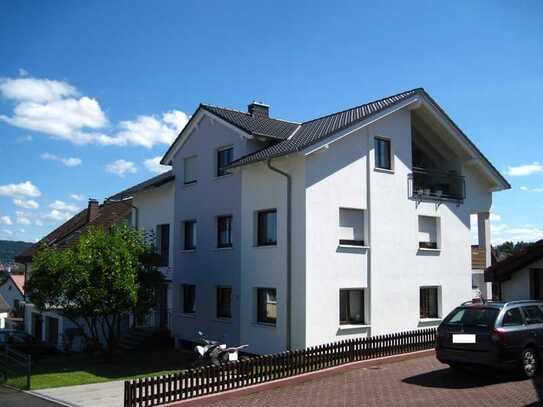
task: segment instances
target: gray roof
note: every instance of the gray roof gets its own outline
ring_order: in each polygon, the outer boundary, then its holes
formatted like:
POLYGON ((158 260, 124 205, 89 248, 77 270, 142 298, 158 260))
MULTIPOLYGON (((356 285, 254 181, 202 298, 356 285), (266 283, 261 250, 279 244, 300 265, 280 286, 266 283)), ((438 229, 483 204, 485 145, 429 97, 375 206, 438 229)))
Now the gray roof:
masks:
POLYGON ((297 131, 289 138, 282 140, 277 143, 240 158, 232 163, 229 167, 237 167, 302 150, 311 145, 316 143, 330 135, 348 127, 413 96, 420 92, 424 92, 422 88, 417 88, 388 97, 316 119, 302 123, 297 131))
POLYGON ((200 107, 208 111, 237 127, 254 136, 261 136, 279 140, 286 139, 300 124, 266 117, 258 116, 254 116, 249 113, 219 107, 205 104, 201 104, 200 107))
POLYGON ((151 178, 136 185, 120 192, 106 199, 109 200, 117 200, 126 198, 131 197, 138 192, 142 192, 149 189, 158 187, 168 182, 172 181, 175 177, 172 170, 170 170, 151 178))

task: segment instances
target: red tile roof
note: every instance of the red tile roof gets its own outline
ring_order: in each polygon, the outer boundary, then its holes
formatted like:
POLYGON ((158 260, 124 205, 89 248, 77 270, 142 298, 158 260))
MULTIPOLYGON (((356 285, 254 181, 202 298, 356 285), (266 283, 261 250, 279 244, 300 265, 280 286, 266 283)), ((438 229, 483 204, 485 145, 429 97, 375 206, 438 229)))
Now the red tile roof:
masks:
POLYGON ((15 258, 15 261, 19 263, 31 263, 33 256, 43 244, 52 245, 62 248, 69 247, 76 243, 83 232, 85 232, 90 226, 105 227, 109 227, 119 223, 121 221, 128 218, 132 210, 131 199, 119 201, 107 201, 98 207, 98 212, 94 218, 89 221, 88 216, 89 208, 82 211, 77 214, 15 258))

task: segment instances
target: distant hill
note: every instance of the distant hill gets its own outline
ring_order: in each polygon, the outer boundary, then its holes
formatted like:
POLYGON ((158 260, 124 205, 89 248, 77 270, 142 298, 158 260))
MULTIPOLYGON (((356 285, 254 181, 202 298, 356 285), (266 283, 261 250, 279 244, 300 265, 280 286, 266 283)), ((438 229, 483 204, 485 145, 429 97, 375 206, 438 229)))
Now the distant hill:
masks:
POLYGON ((18 255, 33 244, 29 242, 19 241, 0 240, 0 264, 8 264, 14 262, 14 257, 18 255))

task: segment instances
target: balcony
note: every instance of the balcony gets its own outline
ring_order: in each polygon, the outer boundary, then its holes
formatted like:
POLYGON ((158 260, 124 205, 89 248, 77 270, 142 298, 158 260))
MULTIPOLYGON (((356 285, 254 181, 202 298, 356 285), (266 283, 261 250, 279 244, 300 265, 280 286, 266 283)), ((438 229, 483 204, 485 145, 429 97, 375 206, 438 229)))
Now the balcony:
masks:
POLYGON ((409 198, 419 201, 437 201, 435 202, 450 201, 455 202, 459 204, 463 202, 465 198, 465 181, 464 177, 451 172, 447 172, 436 170, 430 170, 414 167, 412 173, 408 175, 409 183, 409 198))

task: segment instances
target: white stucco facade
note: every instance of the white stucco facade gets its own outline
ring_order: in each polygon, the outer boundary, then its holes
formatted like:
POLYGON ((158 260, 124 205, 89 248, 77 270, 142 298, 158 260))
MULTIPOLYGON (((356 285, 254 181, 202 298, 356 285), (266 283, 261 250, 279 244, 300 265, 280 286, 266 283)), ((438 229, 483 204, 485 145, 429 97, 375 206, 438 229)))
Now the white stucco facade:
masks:
MULTIPOLYGON (((396 332, 434 326, 457 305, 472 298, 470 213, 489 213, 492 201, 492 186, 484 172, 467 156, 463 147, 450 140, 455 137, 435 121, 432 128, 437 135, 435 148, 447 159, 443 166, 464 176, 465 200, 452 202, 436 200, 418 201, 410 196, 409 180, 413 170, 413 111, 405 107, 372 122, 347 128, 306 150, 273 159, 271 165, 291 175, 291 302, 290 347, 295 349, 356 337, 396 332), (351 324, 340 322, 340 289, 363 290, 363 321, 351 324), (340 244, 342 215, 346 218, 360 215, 357 236, 364 243, 353 246, 340 244), (387 139, 391 146, 392 165, 390 170, 375 168, 375 139, 387 139), (421 288, 434 287, 437 294, 437 316, 421 319, 421 288), (419 248, 420 224, 436 225, 434 231, 426 234, 436 241, 437 248, 419 248)), ((234 159, 259 148, 258 141, 239 133, 220 121, 204 117, 175 154, 172 163, 175 176, 174 280, 178 297, 174 326, 177 340, 194 340, 196 331, 203 330, 210 338, 223 339, 230 344, 249 343, 251 353, 269 353, 283 351, 288 347, 287 306, 288 299, 287 246, 287 179, 268 167, 265 161, 238 168, 227 178, 217 180, 213 175, 216 149, 224 145, 234 145, 234 159), (257 317, 257 291, 260 287, 276 289, 277 318, 274 324, 259 323, 257 317), (257 211, 276 209, 276 245, 257 246, 257 211), (233 248, 225 254, 214 247, 216 237, 215 218, 226 213, 233 214, 233 248), (231 321, 217 321, 214 316, 216 304, 214 286, 229 284, 233 289, 231 321), (196 250, 183 250, 181 237, 183 220, 197 219, 198 241, 196 250), (196 288, 196 313, 189 315, 181 313, 181 284, 194 284, 196 288), (194 185, 183 185, 183 159, 198 156, 198 182, 194 185)))
POLYGON ((543 260, 538 260, 527 266, 512 273, 509 279, 500 282, 501 286, 501 299, 504 301, 511 301, 532 299, 533 295, 532 290, 532 285, 531 272, 536 270, 539 274, 543 273, 543 260))
POLYGON ((145 232, 146 236, 154 239, 153 244, 160 246, 160 235, 158 229, 161 225, 169 225, 169 244, 167 264, 159 267, 166 281, 163 294, 166 296, 165 300, 159 301, 160 303, 140 321, 135 321, 136 325, 147 327, 163 327, 172 329, 173 325, 174 299, 173 286, 171 283, 173 276, 173 262, 174 252, 173 248, 174 236, 173 218, 174 208, 174 182, 170 181, 160 186, 147 188, 133 194, 132 199, 133 210, 132 213, 132 225, 141 231, 145 232))

